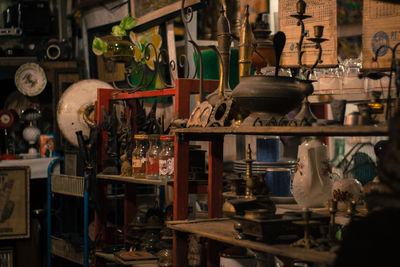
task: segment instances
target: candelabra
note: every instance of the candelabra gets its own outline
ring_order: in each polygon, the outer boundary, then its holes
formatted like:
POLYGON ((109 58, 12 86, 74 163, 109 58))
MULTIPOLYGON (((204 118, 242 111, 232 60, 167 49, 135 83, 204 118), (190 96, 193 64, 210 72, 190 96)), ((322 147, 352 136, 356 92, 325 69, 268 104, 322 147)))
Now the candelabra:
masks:
POLYGON ((307 38, 307 40, 312 42, 315 44, 315 48, 319 51, 316 59, 312 65, 307 65, 303 63, 303 55, 307 52, 303 50, 303 42, 306 35, 305 26, 303 21, 308 18, 313 17, 305 14, 306 8, 306 2, 303 0, 299 0, 296 5, 297 14, 289 15, 297 19, 297 26, 301 27, 300 39, 297 45, 298 58, 298 62, 300 71, 299 75, 301 75, 309 82, 306 82, 307 86, 304 86, 303 91, 304 98, 300 112, 296 115, 295 120, 298 124, 303 125, 310 125, 316 121, 316 117, 312 112, 310 108, 310 104, 308 100, 308 96, 312 94, 313 90, 312 81, 310 80, 310 76, 314 68, 320 63, 322 63, 322 48, 321 44, 329 39, 322 38, 323 34, 324 26, 320 25, 314 25, 314 38, 307 38))

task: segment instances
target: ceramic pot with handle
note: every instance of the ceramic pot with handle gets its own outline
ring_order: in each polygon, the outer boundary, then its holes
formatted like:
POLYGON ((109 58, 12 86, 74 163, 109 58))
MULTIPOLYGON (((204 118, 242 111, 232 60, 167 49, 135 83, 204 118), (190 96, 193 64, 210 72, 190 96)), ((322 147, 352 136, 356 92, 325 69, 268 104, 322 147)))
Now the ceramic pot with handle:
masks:
POLYGON ((327 146, 319 140, 315 138, 308 138, 299 146, 298 153, 298 164, 297 164, 292 187, 292 193, 297 203, 303 208, 320 207, 325 206, 331 197, 332 182, 331 177, 331 170, 330 166, 327 146))

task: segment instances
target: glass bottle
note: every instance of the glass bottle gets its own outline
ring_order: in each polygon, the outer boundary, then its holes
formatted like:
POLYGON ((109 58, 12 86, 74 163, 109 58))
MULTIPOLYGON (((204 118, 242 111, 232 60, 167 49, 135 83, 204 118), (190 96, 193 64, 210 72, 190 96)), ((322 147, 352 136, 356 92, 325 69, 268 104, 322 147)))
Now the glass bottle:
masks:
POLYGON ((147 179, 153 179, 151 180, 159 179, 159 157, 160 148, 159 141, 159 135, 150 135, 149 138, 149 148, 146 154, 146 171, 145 169, 147 179))
POLYGON ((159 175, 161 180, 173 180, 174 178, 174 136, 169 136, 165 135, 167 136, 161 136, 160 139, 162 143, 162 148, 159 154, 159 175))
POLYGON ((132 153, 132 173, 134 177, 139 178, 145 178, 146 164, 146 153, 148 149, 148 136, 146 135, 135 135, 134 137, 136 144, 136 146, 132 153))

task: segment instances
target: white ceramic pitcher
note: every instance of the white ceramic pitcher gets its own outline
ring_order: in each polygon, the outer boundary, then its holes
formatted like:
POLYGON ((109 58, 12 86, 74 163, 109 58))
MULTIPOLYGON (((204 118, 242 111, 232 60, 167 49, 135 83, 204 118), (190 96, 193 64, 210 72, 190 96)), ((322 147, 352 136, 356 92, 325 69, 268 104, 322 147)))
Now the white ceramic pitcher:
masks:
POLYGON ((332 180, 331 179, 331 169, 329 164, 328 147, 319 140, 315 138, 308 138, 298 147, 298 165, 296 166, 296 170, 292 186, 292 193, 297 203, 303 208, 320 207, 325 206, 331 197, 332 180))

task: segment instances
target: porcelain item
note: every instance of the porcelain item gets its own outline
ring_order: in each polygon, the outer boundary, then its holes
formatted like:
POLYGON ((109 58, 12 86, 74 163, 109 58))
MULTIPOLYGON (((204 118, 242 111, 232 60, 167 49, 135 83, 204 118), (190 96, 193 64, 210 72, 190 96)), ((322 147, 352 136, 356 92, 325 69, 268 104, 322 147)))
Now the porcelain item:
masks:
POLYGON ((326 205, 331 196, 332 183, 327 146, 317 139, 313 138, 311 139, 307 139, 299 146, 298 153, 298 163, 294 177, 292 189, 292 193, 297 203, 304 208, 319 207, 326 205))
POLYGON ((358 202, 360 199, 362 192, 362 187, 361 183, 357 180, 349 177, 350 178, 342 178, 337 180, 333 183, 332 190, 332 197, 337 200, 340 201, 345 202, 350 201, 354 201, 358 202))
POLYGON ((45 88, 47 83, 47 79, 44 71, 38 64, 34 63, 26 63, 21 65, 17 70, 14 78, 17 89, 23 94, 27 96, 35 96, 40 94, 45 88))

